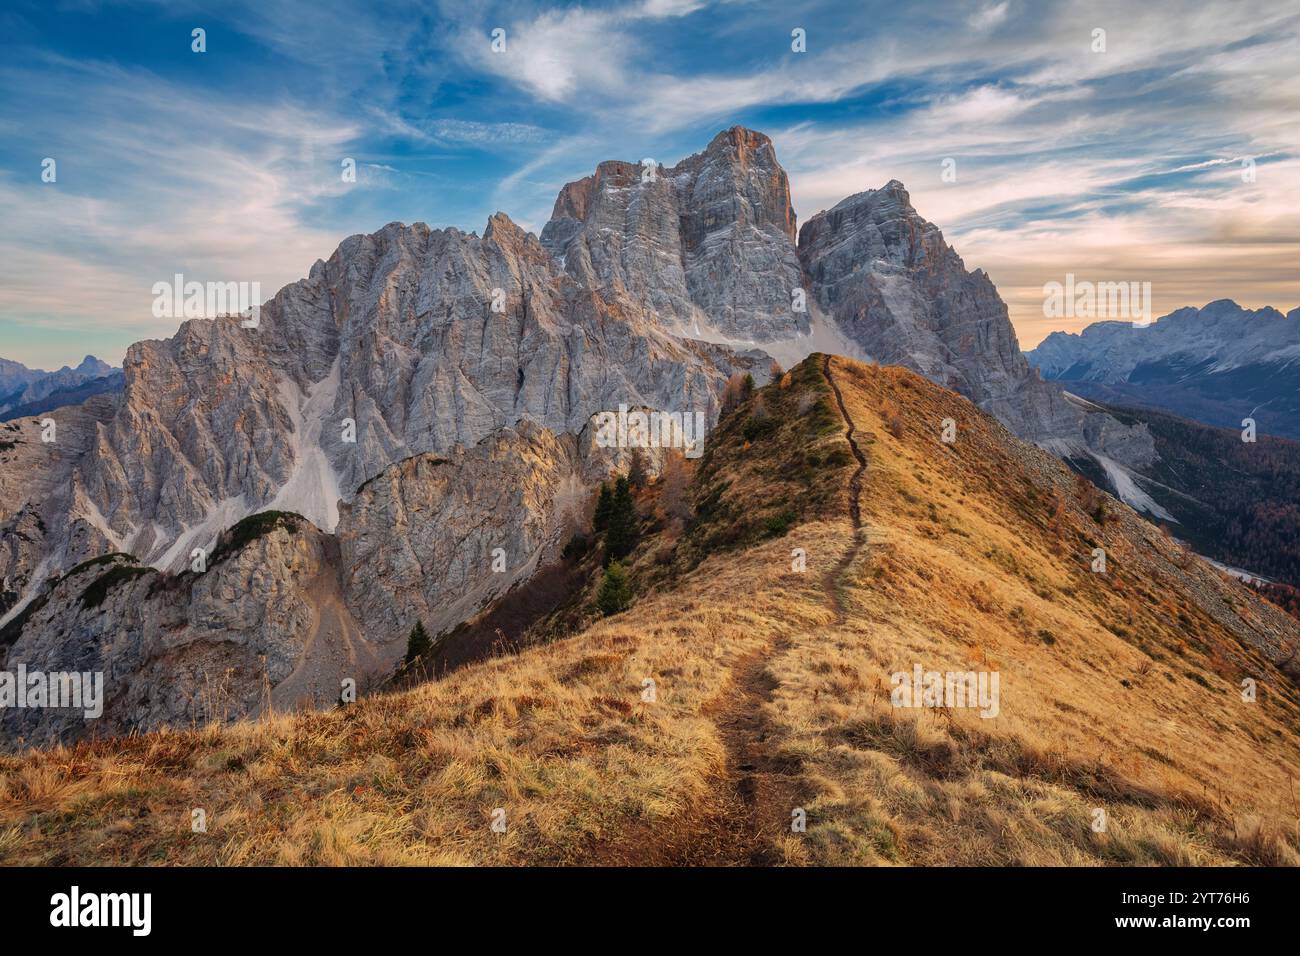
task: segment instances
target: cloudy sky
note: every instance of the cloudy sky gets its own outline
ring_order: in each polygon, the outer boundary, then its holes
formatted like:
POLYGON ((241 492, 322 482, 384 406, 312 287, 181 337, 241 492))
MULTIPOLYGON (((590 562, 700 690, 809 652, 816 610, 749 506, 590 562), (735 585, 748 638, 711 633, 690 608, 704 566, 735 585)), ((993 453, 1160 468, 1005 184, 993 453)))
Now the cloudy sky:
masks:
POLYGON ((152 284, 180 272, 189 280, 260 281, 264 299, 329 255, 343 237, 397 220, 479 231, 494 210, 540 231, 559 187, 607 158, 675 163, 728 125, 743 124, 771 134, 790 177, 800 221, 850 194, 900 178, 923 216, 939 225, 969 266, 987 269, 1007 301, 1024 348, 1054 329, 1087 323, 1043 318, 1043 284, 1065 278, 1151 281, 1157 314, 1221 298, 1290 310, 1300 302, 1300 9, 1290 2, 1113 2, 846 2, 654 0, 577 5, 465 2, 130 2, 8 0, 0 15, 0 356, 51 369, 92 352, 116 365, 130 341, 172 334, 176 322, 151 317, 152 284), (343 183, 340 163, 355 158, 358 182, 343 183), (206 53, 192 52, 191 30, 206 30, 206 53), (42 182, 42 160, 57 162, 57 182, 42 182), (806 31, 806 53, 791 51, 793 29, 806 31), (505 30, 505 52, 491 49, 494 29, 505 30), (956 182, 942 177, 945 159, 955 160, 956 182))

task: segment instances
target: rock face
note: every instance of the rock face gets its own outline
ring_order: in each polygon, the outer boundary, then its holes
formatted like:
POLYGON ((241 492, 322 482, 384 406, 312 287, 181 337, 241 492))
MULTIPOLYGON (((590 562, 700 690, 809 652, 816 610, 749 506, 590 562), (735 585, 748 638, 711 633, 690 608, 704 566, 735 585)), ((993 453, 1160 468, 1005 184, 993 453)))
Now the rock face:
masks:
POLYGON ((710 326, 729 338, 758 343, 808 334, 808 314, 794 311, 794 291, 803 287, 801 269, 794 245, 796 223, 786 174, 778 163, 769 137, 738 127, 719 133, 705 150, 667 169, 652 163, 603 162, 593 175, 563 187, 540 240, 580 285, 590 288, 678 334, 690 335, 710 326))
POLYGON ((1243 417, 1255 417, 1260 431, 1300 439, 1300 371, 1295 360, 1300 357, 1300 308, 1285 315, 1275 309, 1246 310, 1230 300, 1220 300, 1199 308, 1182 308, 1145 327, 1117 321, 1096 322, 1079 333, 1054 332, 1025 356, 1047 377, 1088 398, 1116 403, 1154 406, 1219 427, 1240 428, 1243 417))
POLYGON ((76 479, 77 467, 96 445, 99 428, 115 414, 116 405, 110 396, 96 396, 82 405, 65 408, 45 418, 28 418, 0 424, 0 620, 7 616, 25 595, 30 597, 48 574, 68 566, 65 553, 98 554, 114 549, 111 542, 91 524, 71 524, 68 518, 75 505, 88 510, 94 503, 86 499, 84 489, 76 479))
MULTIPOLYGON (((562 190, 540 240, 497 213, 480 235, 399 223, 344 240, 333 254, 262 306, 256 328, 234 315, 185 321, 170 340, 136 343, 125 356, 123 392, 50 412, 58 441, 41 441, 41 421, 27 418, 2 426, 0 487, 0 647, 28 667, 101 666, 114 682, 109 729, 207 718, 199 682, 237 674, 227 705, 232 716, 264 706, 335 700, 340 673, 392 666, 416 617, 436 635, 532 573, 561 540, 565 512, 619 461, 592 443, 591 417, 623 405, 716 418, 722 385, 737 370, 765 379, 770 352, 789 362, 825 346, 825 335, 884 361, 905 364, 960 392, 1022 436, 1063 454, 1096 454, 1122 470, 1152 458, 1147 433, 1072 403, 1032 371, 1020 355, 1005 307, 983 272, 969 273, 935 227, 918 217, 900 183, 852 197, 806 224, 798 240, 787 180, 767 136, 735 127, 674 167, 609 161, 562 190), (306 518, 296 537, 281 528, 195 578, 171 576, 243 518, 269 508, 306 518), (93 610, 79 600, 89 572, 59 573, 110 551, 126 552, 153 571, 124 580, 93 610)), ((28 716, 14 730, 37 737, 86 732, 28 716)))
POLYGON ((385 648, 367 643, 355 621, 343 607, 325 536, 305 522, 290 527, 278 527, 201 573, 175 577, 137 566, 127 558, 104 560, 72 570, 33 609, 14 646, 0 649, 7 671, 86 672, 103 674, 103 715, 95 719, 70 709, 7 709, 0 711, 0 723, 7 745, 38 744, 175 724, 227 719, 258 713, 269 704, 281 709, 307 703, 319 706, 337 698, 343 676, 363 680, 382 666, 385 648))
POLYGON ((0 730, 9 745, 36 744, 178 724, 256 715, 266 708, 324 707, 338 701, 345 679, 354 680, 359 691, 390 672, 406 650, 406 638, 417 619, 434 635, 450 630, 557 555, 589 501, 588 489, 620 462, 575 434, 560 435, 527 421, 495 432, 470 449, 457 448, 447 460, 425 453, 394 464, 365 484, 342 510, 336 536, 294 515, 271 511, 246 519, 221 536, 205 570, 173 574, 138 565, 125 554, 93 559, 61 577, 6 629, 0 629, 0 669, 102 673, 105 690, 103 716, 89 721, 81 711, 39 709, 0 709, 0 730))
POLYGON ((352 236, 325 262, 263 306, 258 329, 243 328, 238 317, 186 321, 171 340, 137 343, 126 355, 123 399, 73 467, 69 501, 45 514, 58 568, 110 549, 127 551, 163 569, 182 567, 193 547, 208 547, 222 528, 263 506, 298 512, 328 532, 338 521, 337 502, 393 463, 415 455, 472 445, 496 429, 526 419, 560 432, 581 430, 593 413, 623 405, 702 412, 709 421, 716 417, 718 391, 730 372, 753 365, 718 346, 674 338, 616 303, 612 305, 563 274, 538 241, 498 214, 482 236, 394 223, 372 236, 352 236))
POLYGON ((512 429, 501 429, 470 450, 458 448, 446 459, 425 453, 395 464, 365 484, 344 511, 337 531, 343 557, 345 599, 367 625, 381 632, 408 632, 418 617, 434 635, 451 628, 534 571, 547 553, 558 552, 565 542, 560 538, 586 506, 589 479, 579 455, 577 439, 524 422, 512 429))
POLYGON ((999 419, 1018 436, 1061 453, 1099 450, 1132 466, 1146 465, 1154 456, 1153 444, 1141 429, 1128 428, 1106 415, 1088 412, 1067 401, 1060 388, 1043 382, 1021 355, 1006 306, 983 270, 967 271, 961 258, 944 240, 938 228, 917 214, 903 185, 895 179, 882 188, 857 194, 808 220, 799 234, 799 253, 821 307, 846 334, 880 362, 905 366, 964 396, 999 419))

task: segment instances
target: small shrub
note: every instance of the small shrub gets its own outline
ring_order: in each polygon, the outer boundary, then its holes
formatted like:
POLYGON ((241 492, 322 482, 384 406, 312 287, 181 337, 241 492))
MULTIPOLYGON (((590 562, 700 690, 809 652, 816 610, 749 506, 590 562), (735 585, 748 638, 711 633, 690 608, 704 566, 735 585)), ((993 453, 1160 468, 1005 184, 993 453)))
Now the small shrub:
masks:
POLYGON ((777 537, 785 535, 797 517, 793 511, 785 510, 778 514, 769 517, 765 523, 765 536, 770 537, 777 537))
POLYGON ((752 442, 770 436, 780 429, 780 421, 770 416, 759 417, 753 416, 746 420, 742 428, 742 434, 746 441, 752 442))
POLYGON ((633 595, 629 579, 625 570, 620 562, 613 560, 605 570, 603 580, 597 596, 597 607, 606 617, 625 611, 632 603, 633 595))
POLYGON ((575 534, 564 547, 561 553, 562 560, 580 561, 590 551, 591 543, 589 538, 581 534, 575 534))
POLYGON ((139 576, 153 572, 151 568, 128 565, 115 565, 85 588, 80 599, 84 609, 94 609, 101 605, 111 590, 119 584, 130 581, 139 576))

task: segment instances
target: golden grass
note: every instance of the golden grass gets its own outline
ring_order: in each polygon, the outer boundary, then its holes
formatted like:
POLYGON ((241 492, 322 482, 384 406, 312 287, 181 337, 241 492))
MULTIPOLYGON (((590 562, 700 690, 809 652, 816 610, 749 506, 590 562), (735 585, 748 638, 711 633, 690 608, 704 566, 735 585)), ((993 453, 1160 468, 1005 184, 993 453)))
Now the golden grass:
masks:
POLYGON ((557 863, 635 857, 643 848, 622 846, 622 834, 654 829, 707 804, 726 757, 702 708, 725 687, 731 663, 756 648, 776 629, 788 635, 816 626, 827 613, 813 598, 805 604, 813 617, 791 615, 786 589, 764 587, 765 578, 780 579, 779 543, 717 563, 706 562, 680 592, 646 597, 631 612, 600 623, 577 637, 488 662, 402 693, 365 699, 347 708, 197 730, 163 732, 0 758, 0 863, 372 864, 557 863), (207 834, 191 832, 191 809, 207 810, 207 834), (506 833, 491 832, 491 813, 497 807, 506 809, 506 833), (641 701, 645 677, 655 680, 656 702, 641 701))
MULTIPOLYGON (((803 634, 774 670, 782 683, 774 706, 786 731, 781 746, 804 767, 812 792, 807 839, 786 841, 793 861, 1006 864, 1297 862, 1297 820, 1292 773, 1300 766, 1293 684, 1253 652, 1235 651, 1269 692, 1253 704, 1243 703, 1236 680, 1213 673, 1211 657, 1187 650, 1184 630, 1170 606, 1142 604, 1128 625, 1129 606, 1112 589, 1134 542, 1110 535, 1108 576, 1091 573, 1091 549, 1063 552, 1011 503, 1023 469, 999 458, 989 423, 954 396, 923 386, 901 370, 876 370, 837 361, 836 367, 855 384, 844 393, 872 461, 862 499, 869 544, 849 592, 851 627, 833 636, 803 634), (986 721, 970 710, 897 711, 890 705, 887 675, 916 664, 935 670, 997 669, 1001 678, 1001 714, 986 721), (963 427, 955 448, 939 444, 940 421, 955 416, 963 427), (887 434, 893 399, 909 429, 900 440, 887 434), (1092 812, 1107 810, 1107 832, 1092 832, 1092 812), (1108 628, 1124 621, 1128 640, 1108 628)), ((1176 601, 1177 581, 1147 576, 1154 592, 1176 601)), ((1202 640, 1227 642, 1211 621, 1196 620, 1202 640)))
MULTIPOLYGON (((797 525, 785 536, 714 554, 675 581, 653 558, 661 542, 646 541, 631 567, 657 584, 629 610, 563 640, 469 667, 440 681, 330 711, 91 743, 0 758, 0 864, 561 864, 731 861, 722 843, 755 826, 777 859, 792 864, 1295 864, 1299 844, 1290 769, 1300 766, 1294 686, 1191 600, 1174 554, 1150 555, 1136 523, 1095 527, 1071 498, 1070 476, 1005 453, 1007 439, 968 404, 906 373, 836 360, 834 368, 870 463, 861 500, 868 545, 845 567, 854 536, 846 516, 849 468, 830 469, 841 516, 797 525), (890 706, 888 676, 916 663, 931 669, 996 668, 1002 676, 1001 715, 984 721, 970 711, 898 710, 890 706), (754 708, 751 745, 780 770, 749 812, 738 801, 737 709, 754 708), (1113 571, 1093 576, 1080 550, 1088 536, 1105 542, 1113 571), (756 660, 775 685, 764 697, 741 685, 756 660), (1244 705, 1236 691, 1239 673, 1258 675, 1260 700, 1244 705), (955 448, 936 442, 942 417, 961 422, 955 448), (794 807, 807 810, 807 833, 789 832, 794 807), (207 810, 207 833, 191 832, 191 809, 207 810), (791 548, 807 551, 807 572, 791 571, 791 548), (507 813, 505 834, 489 826, 498 806, 507 813), (1106 833, 1092 832, 1092 815, 1106 809, 1106 833), (655 681, 656 701, 641 700, 646 677, 655 681)), ((727 501, 764 500, 762 470, 717 462, 713 470, 731 477, 727 501)), ((1267 615, 1247 593, 1215 577, 1241 615, 1267 615)))

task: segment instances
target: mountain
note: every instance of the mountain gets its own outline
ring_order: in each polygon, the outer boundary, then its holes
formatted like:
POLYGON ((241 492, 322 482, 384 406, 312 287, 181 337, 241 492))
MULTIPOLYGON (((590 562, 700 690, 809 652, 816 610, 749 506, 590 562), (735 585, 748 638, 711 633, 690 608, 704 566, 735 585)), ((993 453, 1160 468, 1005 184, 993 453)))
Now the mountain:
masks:
MULTIPOLYGON (((668 481, 653 481, 637 495, 639 542, 625 562, 635 598, 629 610, 604 618, 593 608, 602 573, 599 540, 560 559, 583 583, 564 607, 512 637, 523 649, 476 662, 409 689, 376 691, 349 705, 222 726, 193 726, 0 757, 0 821, 18 837, 0 841, 0 864, 54 864, 87 858, 114 864, 451 864, 1280 865, 1300 862, 1288 772, 1300 759, 1299 625, 961 397, 907 370, 814 355, 721 417, 689 486, 687 521, 677 523, 668 481), (911 706, 896 693, 916 670, 998 676, 998 693, 973 706, 911 706), (206 808, 207 834, 175 833, 194 807, 206 808), (936 442, 932 423, 949 417, 958 424, 954 443, 936 442), (1097 547, 1108 555, 1105 572, 1094 571, 1097 547), (1259 692, 1249 703, 1241 695, 1247 677, 1259 692)), ((321 534, 272 517, 275 528, 218 563, 203 618, 226 589, 280 617, 289 605, 276 568, 292 554, 310 576, 321 534), (244 562, 257 593, 243 596, 231 562, 244 562)), ((403 472, 448 469, 451 464, 409 463, 366 485, 367 512, 387 501, 372 534, 403 536, 387 516, 419 513, 403 472)), ((158 573, 145 571, 95 589, 105 606, 145 597, 158 573)), ((526 456, 467 451, 473 468, 520 469, 526 456)), ((550 440, 538 434, 502 437, 503 448, 550 440)), ((64 579, 76 593, 102 568, 64 579)))
POLYGON ((47 373, 40 370, 32 370, 21 364, 11 360, 0 358, 0 397, 7 396, 35 381, 47 373))
POLYGON ((1022 357, 1006 308, 985 272, 969 272, 935 226, 919 216, 901 182, 860 193, 817 215, 797 230, 786 176, 768 136, 736 126, 718 134, 704 151, 666 170, 653 164, 601 163, 593 175, 564 186, 540 238, 570 275, 674 333, 743 348, 757 347, 785 362, 796 362, 817 347, 906 366, 964 395, 1001 419, 1019 435, 1063 453, 1095 449, 1131 468, 1144 468, 1154 460, 1153 444, 1145 431, 1068 401, 1059 386, 1045 385, 1022 357))
POLYGON ((649 163, 603 162, 591 176, 563 186, 540 240, 574 280, 675 333, 700 336, 707 330, 752 343, 792 338, 809 332, 807 313, 793 311, 793 292, 804 284, 795 245, 796 225, 786 173, 778 163, 769 137, 738 127, 719 133, 705 150, 668 169, 649 163))
POLYGON ((1219 427, 1241 429, 1243 418, 1255 418, 1259 432, 1300 439, 1300 308, 1285 315, 1275 309, 1246 310, 1230 300, 1218 300, 1199 309, 1181 308, 1144 327, 1117 321, 1097 322, 1078 333, 1053 332, 1025 356, 1048 378, 1067 384, 1069 390, 1097 402, 1153 407, 1219 427))
MULTIPOLYGON (((1043 382, 1021 355, 1004 305, 984 272, 971 272, 897 182, 851 197, 796 229, 787 180, 768 137, 736 126, 676 165, 601 163, 593 175, 564 186, 540 239, 498 212, 479 234, 393 222, 372 235, 354 235, 262 306, 256 328, 233 316, 185 321, 172 338, 133 344, 123 361, 123 389, 57 411, 0 425, 0 641, 10 663, 50 669, 84 662, 118 675, 108 728, 127 729, 254 713, 290 699, 329 705, 346 670, 368 680, 395 666, 417 619, 434 633, 466 623, 505 588, 524 587, 562 544, 558 538, 599 482, 627 464, 628 448, 600 448, 591 418, 623 406, 718 419, 729 380, 767 381, 773 357, 789 365, 817 349, 870 357, 916 370, 1001 420, 1015 435, 1099 472, 1127 502, 1164 516, 1138 482, 1161 463, 1148 426, 1068 397, 1058 384, 1043 382), (267 512, 314 529, 292 546, 256 516, 267 512), (219 708, 204 696, 215 669, 232 676, 219 708), (230 556, 251 526, 259 549, 246 563, 230 556), (103 579, 125 585, 96 600, 103 579), (209 557, 214 565, 189 577, 185 570, 209 557), (447 489, 447 497, 429 497, 428 483, 447 489), (117 553, 110 568, 88 563, 117 553)), ((31 712, 3 717, 15 736, 63 740, 87 728, 31 712)), ((944 420, 927 423, 938 443, 944 420)))
MULTIPOLYGON (((0 571, 29 594, 44 576, 108 551, 125 551, 163 570, 184 567, 194 547, 210 547, 221 530, 261 508, 296 511, 327 533, 338 523, 338 502, 395 463, 422 453, 445 454, 526 418, 556 432, 579 433, 593 413, 623 404, 716 415, 717 396, 728 375, 756 364, 717 346, 674 337, 566 277, 538 241, 498 213, 481 236, 393 223, 371 236, 351 236, 305 279, 285 288, 262 307, 259 328, 243 328, 238 317, 186 321, 171 340, 139 342, 127 351, 123 395, 86 446, 66 455, 59 443, 41 443, 37 421, 18 422, 16 460, 39 476, 5 505, 0 518, 11 527, 31 513, 41 526, 13 543, 0 571)), ((68 412, 66 428, 80 441, 79 412, 68 412)))
POLYGON ((839 328, 877 361, 908 367, 967 397, 999 419, 1021 437, 1063 454, 1095 450, 1132 467, 1145 467, 1155 459, 1151 439, 1140 426, 1129 428, 1107 415, 1069 403, 1059 387, 1043 383, 1022 356, 1004 304, 984 271, 969 272, 938 229, 917 214, 903 185, 895 180, 880 189, 856 194, 812 218, 799 232, 799 253, 822 308, 833 317, 839 328))
POLYGON ((54 373, 27 369, 18 363, 0 360, 0 404, 0 421, 18 417, 34 415, 66 405, 78 404, 94 394, 120 390, 122 379, 120 371, 92 356, 86 356, 76 368, 65 366, 54 373))
POLYGON ((42 397, 10 406, 7 411, 0 413, 0 421, 37 416, 56 409, 83 403, 90 397, 101 394, 115 394, 122 391, 124 384, 124 375, 120 369, 114 369, 104 375, 79 383, 55 387, 42 397))

